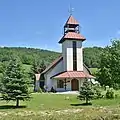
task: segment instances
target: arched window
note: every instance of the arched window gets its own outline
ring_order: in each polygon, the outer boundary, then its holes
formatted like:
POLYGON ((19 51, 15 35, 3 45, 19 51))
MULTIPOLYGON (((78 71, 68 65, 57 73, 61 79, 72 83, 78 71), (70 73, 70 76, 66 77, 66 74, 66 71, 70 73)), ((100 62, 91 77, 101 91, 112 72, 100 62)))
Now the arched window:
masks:
POLYGON ((62 80, 57 80, 57 88, 64 88, 64 81, 62 80))

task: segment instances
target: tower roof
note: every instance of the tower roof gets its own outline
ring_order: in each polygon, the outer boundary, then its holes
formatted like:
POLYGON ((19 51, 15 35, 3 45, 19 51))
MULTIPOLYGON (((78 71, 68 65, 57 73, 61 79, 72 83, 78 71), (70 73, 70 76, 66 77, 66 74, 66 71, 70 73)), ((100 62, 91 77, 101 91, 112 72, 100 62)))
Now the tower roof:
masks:
POLYGON ((64 42, 66 40, 80 40, 81 41, 82 40, 83 41, 87 39, 79 33, 71 32, 69 32, 67 33, 63 36, 59 42, 60 43, 64 42))
POLYGON ((70 15, 64 27, 64 34, 62 38, 60 39, 59 43, 61 43, 65 41, 66 40, 77 40, 82 41, 86 40, 86 38, 80 34, 79 28, 79 24, 76 19, 73 19, 75 18, 71 15, 70 15))
POLYGON ((68 25, 79 25, 79 24, 75 18, 71 15, 70 15, 65 25, 65 26, 68 25))

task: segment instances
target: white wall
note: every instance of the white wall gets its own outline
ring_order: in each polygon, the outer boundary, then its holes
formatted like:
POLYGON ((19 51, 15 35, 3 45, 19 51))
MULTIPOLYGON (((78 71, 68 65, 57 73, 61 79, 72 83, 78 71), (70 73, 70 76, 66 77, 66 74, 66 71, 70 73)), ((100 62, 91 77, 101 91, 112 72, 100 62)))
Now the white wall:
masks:
POLYGON ((62 53, 64 64, 64 71, 72 71, 73 69, 73 54, 72 41, 70 40, 65 40, 62 44, 62 53))
POLYGON ((77 41, 77 71, 83 71, 83 52, 82 45, 82 41, 77 41))
MULTIPOLYGON (((64 71, 73 71, 73 41, 75 40, 65 40, 62 44, 62 53, 64 64, 64 71)), ((76 41, 77 47, 76 45, 77 49, 77 71, 83 71, 83 52, 82 45, 82 41, 76 41)))
POLYGON ((54 88, 53 83, 53 79, 52 81, 51 77, 61 72, 63 72, 63 60, 61 60, 54 68, 48 71, 48 72, 44 74, 45 80, 45 84, 48 88, 49 91, 53 85, 54 88))

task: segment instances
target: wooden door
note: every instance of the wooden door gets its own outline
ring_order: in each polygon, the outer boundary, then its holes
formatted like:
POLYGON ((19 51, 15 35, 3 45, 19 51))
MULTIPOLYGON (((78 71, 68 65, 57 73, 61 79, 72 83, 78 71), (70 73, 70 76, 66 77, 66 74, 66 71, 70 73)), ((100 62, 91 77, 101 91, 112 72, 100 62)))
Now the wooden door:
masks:
POLYGON ((71 79, 71 87, 72 91, 79 91, 79 81, 77 79, 73 79, 72 81, 71 79))

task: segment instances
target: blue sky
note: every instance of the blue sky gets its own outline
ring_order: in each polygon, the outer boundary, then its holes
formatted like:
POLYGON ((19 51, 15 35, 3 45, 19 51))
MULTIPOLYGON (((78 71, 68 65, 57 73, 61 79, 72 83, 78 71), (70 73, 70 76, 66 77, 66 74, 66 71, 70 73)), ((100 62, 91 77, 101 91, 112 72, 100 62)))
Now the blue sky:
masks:
POLYGON ((68 10, 70 5, 74 8, 73 16, 80 22, 81 30, 81 34, 85 36, 87 39, 83 44, 84 47, 98 46, 102 46, 103 47, 110 44, 110 40, 114 38, 119 38, 120 36, 120 0, 0 0, 0 46, 9 46, 16 47, 14 46, 25 47, 30 47, 46 49, 57 51, 61 51, 61 47, 58 43, 58 42, 62 36, 63 32, 63 26, 69 16, 69 14, 68 10))

